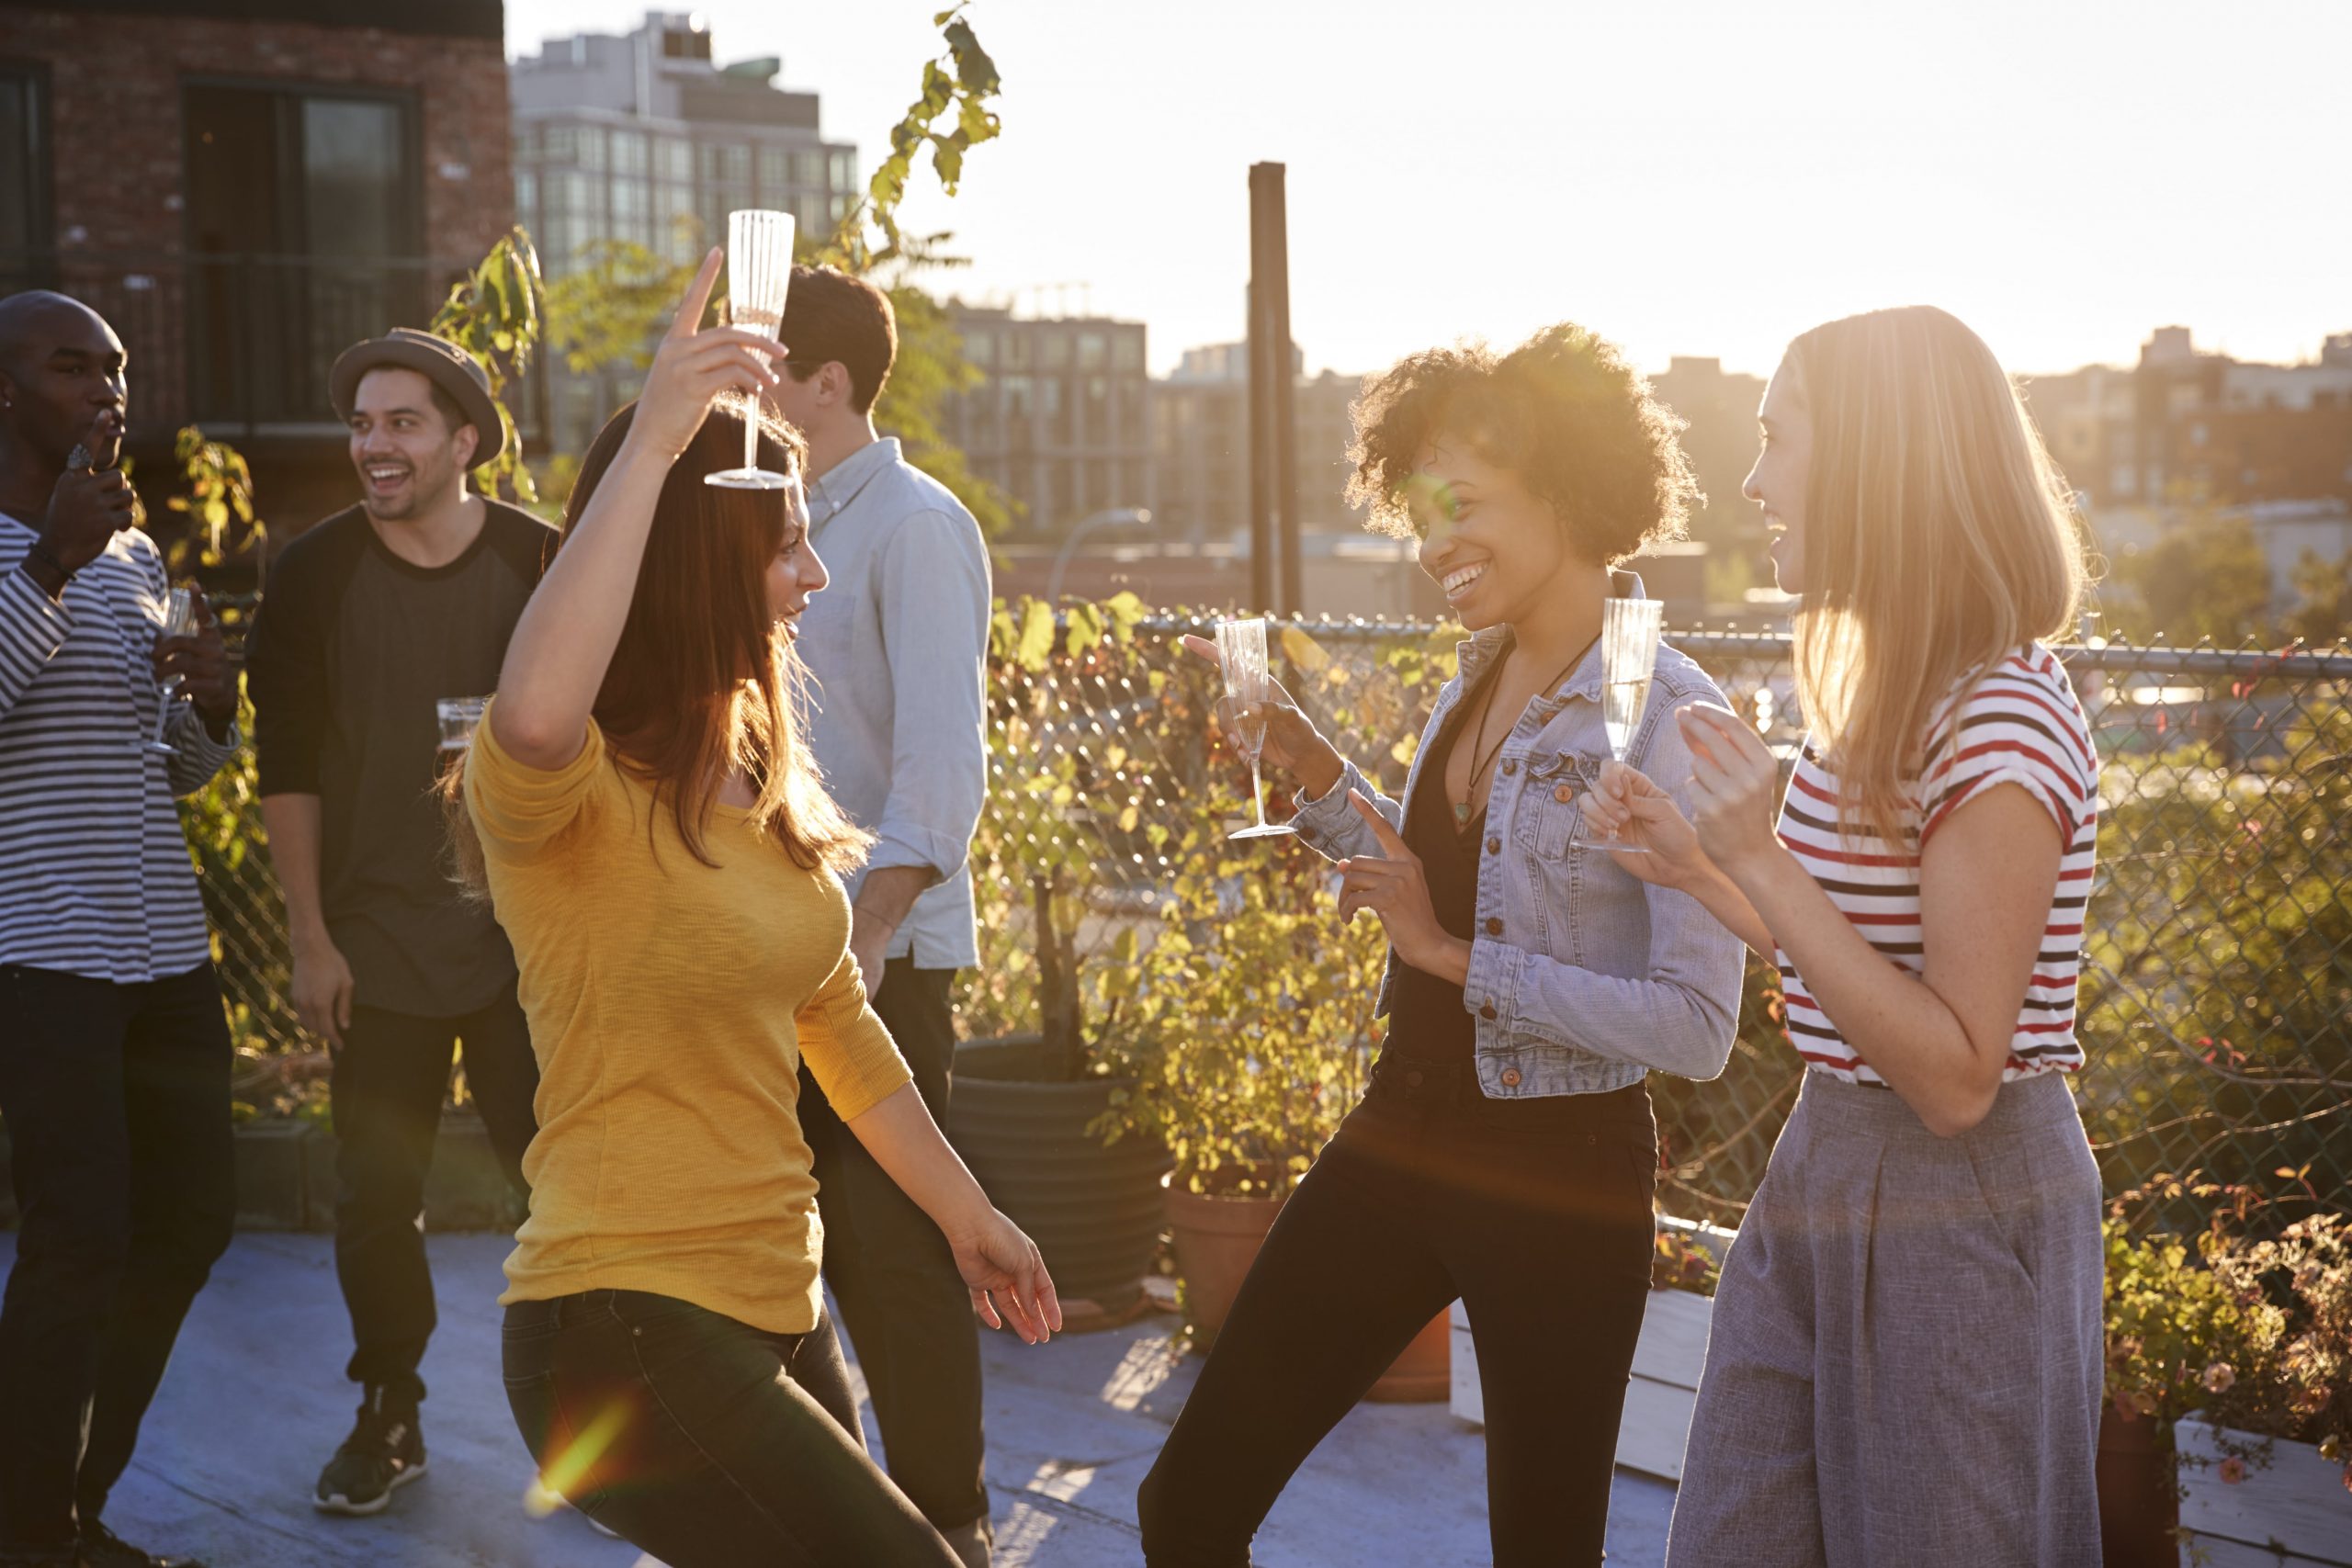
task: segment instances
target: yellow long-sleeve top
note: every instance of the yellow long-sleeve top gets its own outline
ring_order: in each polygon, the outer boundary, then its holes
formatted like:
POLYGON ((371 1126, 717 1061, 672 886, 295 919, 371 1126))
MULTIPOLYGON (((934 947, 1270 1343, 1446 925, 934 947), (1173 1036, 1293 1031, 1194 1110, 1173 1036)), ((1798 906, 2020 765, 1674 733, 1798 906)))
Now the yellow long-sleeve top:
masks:
POLYGON ((503 1304, 613 1287, 672 1295, 769 1332, 805 1333, 818 1321, 822 1237, 810 1157, 796 1110, 802 1059, 844 1120, 853 1119, 910 1080, 907 1067, 871 1007, 847 945, 851 915, 838 877, 803 868, 740 809, 718 805, 705 839, 715 867, 695 860, 649 785, 616 762, 594 724, 579 759, 555 773, 527 767, 499 749, 486 716, 469 749, 464 794, 483 849, 495 912, 513 943, 541 1084, 535 1101, 539 1128, 524 1162, 531 1207, 508 1263, 503 1304))

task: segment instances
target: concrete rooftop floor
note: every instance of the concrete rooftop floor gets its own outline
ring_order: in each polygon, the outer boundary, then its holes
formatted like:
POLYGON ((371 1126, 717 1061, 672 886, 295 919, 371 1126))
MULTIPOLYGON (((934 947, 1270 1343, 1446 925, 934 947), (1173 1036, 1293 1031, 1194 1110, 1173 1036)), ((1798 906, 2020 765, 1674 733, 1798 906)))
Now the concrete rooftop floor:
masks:
MULTIPOLYGON (((424 1413, 432 1472, 373 1520, 322 1517, 308 1503, 314 1476, 349 1426, 356 1393, 341 1377, 350 1343, 326 1235, 252 1233, 238 1239, 195 1306, 107 1522, 152 1550, 199 1554, 214 1568, 483 1565, 487 1568, 660 1568, 623 1543, 604 1539, 569 1512, 534 1520, 522 1505, 532 1470, 505 1405, 498 1364, 500 1265, 510 1244, 500 1235, 447 1235, 430 1238, 442 1324, 423 1371, 432 1391, 424 1413)), ((991 1486, 1001 1568, 1129 1568, 1141 1562, 1133 1495, 1197 1374, 1197 1360, 1170 1359, 1171 1317, 1158 1317, 1122 1330, 1060 1337, 1041 1348, 985 1332, 991 1486)), ((1353 1568, 1373 1563, 1448 1568, 1487 1562, 1482 1435, 1437 1406, 1363 1406, 1350 1416, 1303 1468, 1258 1537, 1260 1568, 1353 1568)), ((1661 1562, 1672 1488, 1621 1470, 1616 1479, 1608 1543, 1611 1564, 1654 1565, 1661 1562)), ((14 1235, 0 1233, 0 1269, 14 1262, 14 1235)))

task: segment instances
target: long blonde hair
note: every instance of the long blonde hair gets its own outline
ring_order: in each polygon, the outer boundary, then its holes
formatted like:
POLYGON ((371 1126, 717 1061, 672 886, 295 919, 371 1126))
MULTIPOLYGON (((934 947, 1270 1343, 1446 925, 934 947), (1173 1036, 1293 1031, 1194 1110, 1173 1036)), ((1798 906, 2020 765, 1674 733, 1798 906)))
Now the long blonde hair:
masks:
POLYGON ((1910 307, 1865 313, 1823 324, 1799 336, 1787 351, 1814 433, 1805 501, 1804 590, 1795 623, 1795 671, 1799 701, 1841 784, 1840 827, 1862 822, 1897 847, 1906 783, 1929 762, 1921 750, 1938 708, 1958 685, 2036 639, 2055 639, 2072 632, 2088 579, 2081 533, 2062 481, 2010 381, 1985 344, 1954 316, 1932 307, 1910 307))

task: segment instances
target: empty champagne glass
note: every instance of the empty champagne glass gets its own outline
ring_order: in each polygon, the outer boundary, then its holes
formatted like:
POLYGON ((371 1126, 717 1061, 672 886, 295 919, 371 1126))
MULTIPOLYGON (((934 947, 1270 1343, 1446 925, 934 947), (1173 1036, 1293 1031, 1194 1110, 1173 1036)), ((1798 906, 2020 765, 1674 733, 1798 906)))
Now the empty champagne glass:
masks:
POLYGON ((1272 697, 1272 683, 1268 663, 1267 622, 1261 617, 1219 622, 1215 631, 1232 717, 1232 737, 1250 763, 1255 825, 1236 830, 1228 836, 1236 840, 1288 835, 1296 830, 1288 825, 1268 823, 1263 810, 1261 759, 1266 730, 1264 706, 1272 697))
MULTIPOLYGON (((158 631, 158 640, 192 636, 198 628, 192 592, 184 587, 168 590, 163 619, 158 631)), ((141 747, 146 752, 166 756, 179 755, 178 749, 164 740, 182 679, 175 674, 160 683, 162 696, 153 737, 141 747)))
MULTIPOLYGON (((778 335, 790 282, 796 222, 791 213, 764 209, 739 209, 729 213, 727 264, 729 325, 775 338, 778 335)), ((762 399, 754 393, 745 400, 745 450, 742 467, 707 474, 707 484, 729 488, 772 490, 784 488, 787 477, 758 467, 762 399)))
MULTIPOLYGON (((1632 739, 1641 725, 1652 682, 1662 625, 1663 601, 1612 597, 1605 602, 1601 637, 1603 726, 1613 758, 1625 762, 1632 739)), ((1622 840, 1616 834, 1586 836, 1579 831, 1570 847, 1622 852, 1648 852, 1644 847, 1622 840)))
POLYGON ((464 752, 469 746, 489 699, 483 695, 436 699, 436 707, 439 735, 437 752, 444 760, 464 752))

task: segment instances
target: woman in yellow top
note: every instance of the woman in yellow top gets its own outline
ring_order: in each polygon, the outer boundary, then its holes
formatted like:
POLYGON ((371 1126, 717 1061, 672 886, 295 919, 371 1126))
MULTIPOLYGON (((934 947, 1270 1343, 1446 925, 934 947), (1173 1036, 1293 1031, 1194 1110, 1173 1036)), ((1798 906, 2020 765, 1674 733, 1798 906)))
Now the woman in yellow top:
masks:
MULTIPOLYGON (((713 401, 775 384, 755 333, 696 329, 719 264, 714 250, 690 288, 634 407, 614 417, 585 457, 557 557, 517 626, 466 767, 461 860, 472 850, 514 950, 541 1077, 537 1134, 525 1162, 534 1198, 507 1269, 504 1372, 511 1405, 548 1486, 673 1568, 797 1564, 956 1566, 958 1557, 867 1456, 838 1342, 821 1310, 819 1197, 795 1105, 803 1059, 849 1128, 947 1236, 980 1317, 1037 1344, 1059 1325, 1059 1307, 1035 1247, 989 1201, 933 1125, 847 953, 850 911, 837 874, 864 844, 824 792, 795 727, 793 626, 826 574, 808 546, 800 491, 715 489, 704 476, 739 462, 744 427, 713 401)), ((798 438, 779 427, 763 440, 762 465, 797 474, 798 438)))

